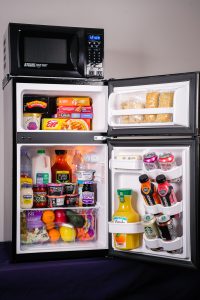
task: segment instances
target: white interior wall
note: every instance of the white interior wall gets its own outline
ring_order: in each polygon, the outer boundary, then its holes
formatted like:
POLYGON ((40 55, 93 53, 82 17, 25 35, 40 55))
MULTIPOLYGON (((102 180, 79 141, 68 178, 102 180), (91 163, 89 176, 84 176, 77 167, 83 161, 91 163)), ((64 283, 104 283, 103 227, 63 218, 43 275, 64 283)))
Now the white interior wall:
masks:
MULTIPOLYGON (((3 79, 3 34, 9 22, 14 22, 68 26, 101 27, 105 29, 105 78, 117 78, 153 75, 200 70, 200 58, 199 60, 200 46, 199 34, 200 22, 199 14, 200 8, 200 1, 198 0, 128 0, 103 0, 99 1, 93 0, 28 0, 20 0, 16 1, 10 0, 0 0, 0 78, 3 79)), ((4 178, 4 171, 3 146, 0 149, 0 241, 4 240, 3 231, 3 217, 4 198, 3 194, 4 178)), ((2 113, 3 109, 3 94, 0 89, 0 145, 3 145, 3 126, 4 122, 2 113)))

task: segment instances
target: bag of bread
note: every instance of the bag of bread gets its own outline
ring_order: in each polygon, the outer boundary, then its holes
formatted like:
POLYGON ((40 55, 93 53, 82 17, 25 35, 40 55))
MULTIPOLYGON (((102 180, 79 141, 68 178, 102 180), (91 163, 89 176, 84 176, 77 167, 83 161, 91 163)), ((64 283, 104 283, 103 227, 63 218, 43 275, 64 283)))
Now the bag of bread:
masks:
POLYGON ((164 92, 160 93, 159 102, 159 107, 173 107, 174 92, 172 91, 168 91, 170 92, 164 92))
MULTIPOLYGON (((146 94, 146 99, 145 108, 158 108, 159 101, 159 97, 160 93, 158 92, 150 92, 146 94)), ((156 114, 147 114, 148 115, 145 115, 144 120, 147 124, 148 123, 156 122, 156 114)))
POLYGON ((125 124, 129 123, 129 116, 127 115, 122 115, 124 116, 120 116, 119 119, 119 123, 121 124, 125 124))
POLYGON ((172 122, 173 120, 173 114, 157 114, 156 121, 158 123, 163 123, 172 122))

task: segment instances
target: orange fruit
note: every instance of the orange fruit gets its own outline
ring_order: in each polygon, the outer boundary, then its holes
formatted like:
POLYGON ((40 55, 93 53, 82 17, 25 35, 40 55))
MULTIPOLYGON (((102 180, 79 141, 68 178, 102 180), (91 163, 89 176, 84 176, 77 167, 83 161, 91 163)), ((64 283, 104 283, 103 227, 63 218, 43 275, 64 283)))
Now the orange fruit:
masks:
POLYGON ((57 242, 59 240, 60 236, 60 232, 56 229, 53 229, 49 230, 48 234, 51 241, 52 242, 57 242))
POLYGON ((49 210, 45 211, 44 210, 42 217, 42 221, 47 224, 48 223, 53 223, 55 218, 55 215, 53 211, 49 210))
POLYGON ((55 227, 55 223, 46 223, 46 229, 49 230, 54 228, 55 227))
POLYGON ((121 234, 116 234, 115 239, 115 240, 118 244, 122 244, 125 243, 125 235, 121 234))

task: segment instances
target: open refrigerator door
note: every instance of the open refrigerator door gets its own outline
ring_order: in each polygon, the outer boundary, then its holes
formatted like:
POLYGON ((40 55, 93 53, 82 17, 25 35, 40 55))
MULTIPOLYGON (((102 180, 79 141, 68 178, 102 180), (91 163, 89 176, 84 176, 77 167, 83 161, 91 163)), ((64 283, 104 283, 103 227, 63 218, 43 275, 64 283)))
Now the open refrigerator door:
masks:
POLYGON ((185 262, 190 263, 193 258, 191 243, 195 235, 193 224, 196 220, 191 220, 191 215, 193 219, 195 197, 193 193, 195 189, 194 181, 195 177, 193 165, 191 163, 194 149, 190 142, 183 142, 161 141, 155 140, 143 142, 139 141, 122 141, 111 142, 110 150, 111 198, 111 210, 109 226, 109 231, 111 234, 111 253, 114 255, 125 256, 150 260, 157 259, 162 262, 166 261, 170 263, 185 262), (136 222, 128 222, 126 202, 124 196, 121 198, 120 193, 125 193, 129 190, 133 191, 130 194, 132 207, 139 217, 136 222), (139 235, 139 242, 134 248, 126 244, 128 236, 132 236, 135 240, 139 235), (122 207, 120 202, 124 202, 122 207))

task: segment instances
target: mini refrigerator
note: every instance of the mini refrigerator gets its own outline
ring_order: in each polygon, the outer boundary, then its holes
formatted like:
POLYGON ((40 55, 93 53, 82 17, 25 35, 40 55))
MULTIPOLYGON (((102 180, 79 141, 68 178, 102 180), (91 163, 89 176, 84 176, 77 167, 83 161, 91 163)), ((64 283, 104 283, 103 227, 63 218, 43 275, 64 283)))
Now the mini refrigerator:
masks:
MULTIPOLYGON (((191 73, 177 74, 139 78, 102 80, 25 77, 15 76, 10 78, 4 86, 5 153, 5 235, 9 239, 12 230, 12 245, 13 261, 37 260, 100 256, 115 256, 146 261, 193 267, 197 267, 199 262, 199 72, 191 73), (20 178, 21 170, 21 152, 26 150, 31 160, 39 149, 44 149, 51 159, 51 166, 55 160, 55 150, 67 150, 68 163, 73 167, 73 158, 77 150, 82 155, 86 168, 95 170, 95 180, 97 188, 97 200, 94 206, 72 206, 36 208, 20 208, 21 188, 20 178), (23 123, 23 98, 31 95, 34 99, 47 96, 51 105, 57 97, 90 97, 92 101, 93 113, 92 128, 88 130, 78 130, 74 128, 67 130, 25 129, 23 123), (55 214, 58 209, 63 210, 68 217, 66 222, 75 228, 75 236, 71 239, 66 240, 60 237, 54 242, 49 236, 49 229, 44 222, 42 231, 37 228, 27 228, 27 221, 28 215, 34 215, 36 211, 42 217, 45 211, 51 211, 55 214), (145 202, 141 192, 141 184, 138 179, 142 174, 146 174, 157 190, 156 176, 163 174, 168 183, 173 189, 177 201, 172 205, 165 205, 161 204, 149 205, 145 202), (144 232, 143 216, 149 214, 154 216, 165 215, 175 220, 175 238, 168 240, 159 236, 153 239, 149 238, 144 232), (129 189, 133 190, 132 199, 132 205, 139 215, 141 219, 135 223, 121 223, 113 222, 112 217, 119 204, 117 189, 129 189), (115 246, 114 237, 117 233, 134 234, 140 234, 140 245, 136 249, 125 250, 115 246), (144 157, 150 153, 154 153, 158 157, 168 153, 174 157, 175 164, 171 167, 162 169, 159 165, 149 169, 144 162, 144 157), (80 239, 80 227, 85 227, 89 220, 92 227, 92 235, 80 239), (83 221, 82 225, 75 223, 69 217, 71 213, 83 221), (165 96, 171 94, 171 100, 166 100, 165 96)), ((57 231, 59 226, 54 224, 57 231)))

